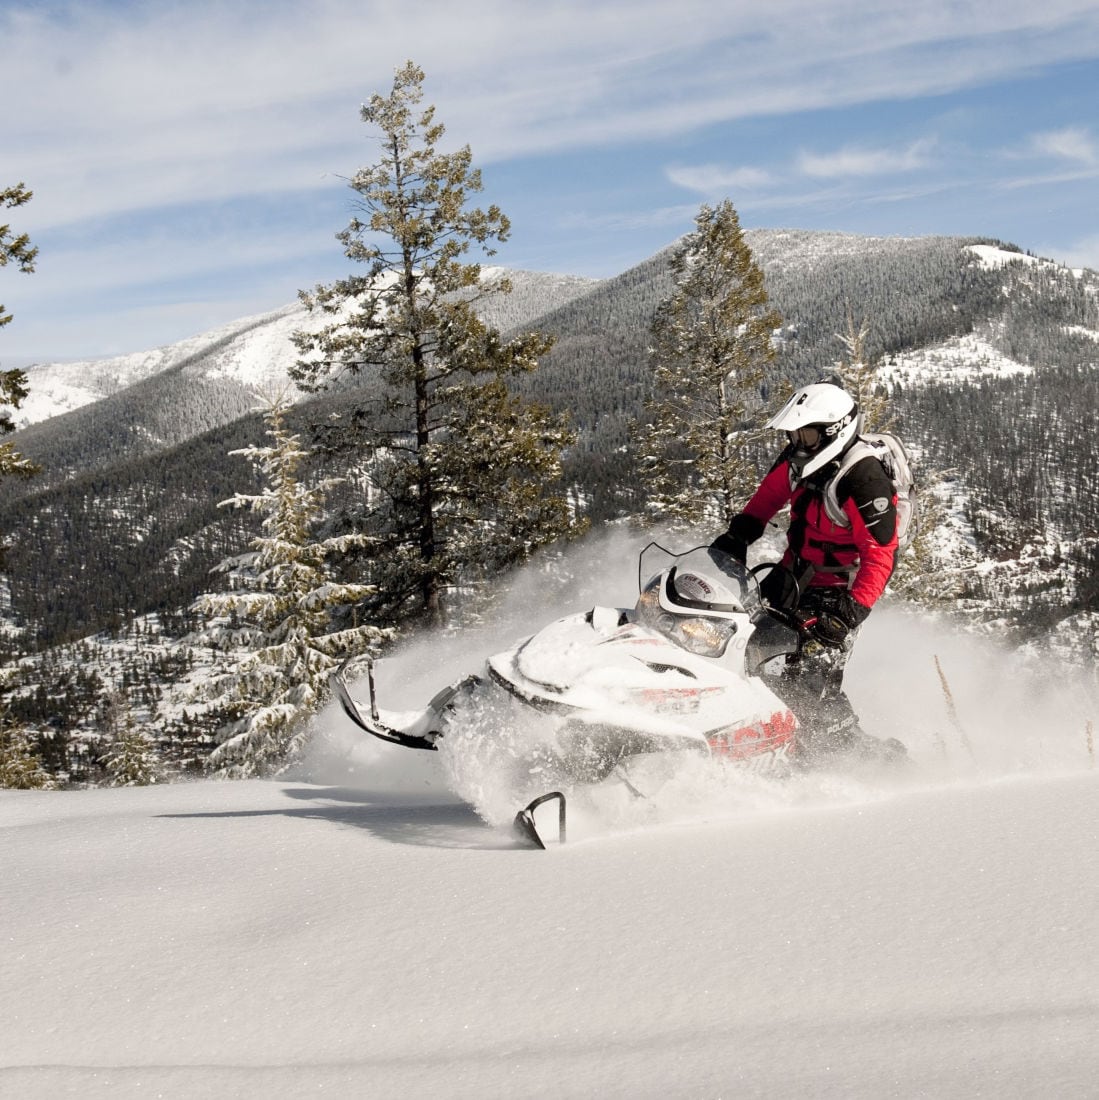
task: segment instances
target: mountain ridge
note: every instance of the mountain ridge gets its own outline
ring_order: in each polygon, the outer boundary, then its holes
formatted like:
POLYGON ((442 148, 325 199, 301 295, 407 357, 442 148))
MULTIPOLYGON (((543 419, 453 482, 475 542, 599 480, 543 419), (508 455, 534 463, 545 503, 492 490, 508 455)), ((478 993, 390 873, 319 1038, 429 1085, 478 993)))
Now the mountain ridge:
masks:
MULTIPOLYGON (((263 441, 249 370, 233 356, 299 324, 305 310, 293 305, 214 330, 156 373, 100 400, 33 425, 13 437, 21 450, 47 467, 41 477, 13 486, 0 506, 0 530, 12 533, 10 620, 27 625, 54 622, 40 637, 79 636, 121 616, 168 610, 207 581, 208 570, 248 534, 216 508, 235 480, 244 490, 252 475, 227 451, 263 441), (91 607, 78 583, 89 589, 101 585, 91 607), (66 563, 55 570, 41 566, 53 557, 66 563)), ((872 324, 871 353, 880 353, 910 441, 946 470, 968 458, 962 433, 972 400, 1004 403, 1008 393, 991 388, 996 379, 1015 377, 1017 386, 1076 385, 1065 371, 1090 371, 1099 358, 1099 277, 1031 258, 1000 242, 958 237, 886 238, 795 230, 749 230, 746 235, 765 271, 772 300, 785 318, 778 335, 780 373, 797 384, 831 368, 843 349, 835 334, 844 330, 847 309, 864 310, 872 324)), ((537 327, 554 335, 557 344, 535 373, 518 380, 525 393, 571 415, 580 441, 567 457, 568 472, 596 523, 630 514, 638 506, 638 477, 630 452, 630 433, 648 387, 648 320, 672 287, 669 261, 674 243, 617 276, 597 281, 537 273, 504 272, 516 282, 518 298, 500 304, 499 319, 512 326, 537 327)), ((965 502, 962 522, 1002 554, 1022 554, 1023 542, 1010 531, 1019 516, 1035 510, 986 496, 980 508, 1002 514, 995 531, 965 502)), ((353 390, 300 399, 291 421, 299 431, 367 399, 367 391, 353 390)), ((297 356, 289 341, 260 357, 277 377, 297 356)), ((1047 496, 1051 507, 1076 493, 1075 483, 1047 496)), ((1073 478, 1090 476, 1086 455, 1073 463, 1073 478)), ((984 492, 978 483, 967 487, 964 502, 984 492)), ((1092 585, 1072 585, 1072 601, 1092 585)))

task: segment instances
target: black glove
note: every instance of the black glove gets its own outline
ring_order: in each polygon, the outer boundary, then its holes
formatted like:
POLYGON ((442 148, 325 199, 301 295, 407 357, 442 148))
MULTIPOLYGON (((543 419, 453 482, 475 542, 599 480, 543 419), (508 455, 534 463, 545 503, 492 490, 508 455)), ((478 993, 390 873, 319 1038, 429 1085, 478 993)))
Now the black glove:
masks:
POLYGON ((828 648, 844 648, 851 628, 836 614, 826 611, 820 613, 809 626, 809 631, 812 638, 828 648))
POLYGON ((849 633, 860 625, 870 613, 870 609, 861 604, 845 592, 834 609, 822 609, 813 621, 807 624, 811 636, 825 646, 831 648, 842 648, 846 645, 849 633))
POLYGON ((836 613, 851 631, 862 624, 869 615, 871 609, 855 600, 848 592, 844 592, 836 609, 836 613))
POLYGON ((743 564, 747 556, 747 546, 758 539, 763 534, 764 526, 759 520, 744 513, 739 513, 731 520, 727 531, 718 536, 710 545, 710 549, 727 554, 743 564))
POLYGON ((709 549, 726 554, 743 564, 747 555, 747 543, 740 539, 735 538, 728 533, 722 533, 711 543, 709 549))

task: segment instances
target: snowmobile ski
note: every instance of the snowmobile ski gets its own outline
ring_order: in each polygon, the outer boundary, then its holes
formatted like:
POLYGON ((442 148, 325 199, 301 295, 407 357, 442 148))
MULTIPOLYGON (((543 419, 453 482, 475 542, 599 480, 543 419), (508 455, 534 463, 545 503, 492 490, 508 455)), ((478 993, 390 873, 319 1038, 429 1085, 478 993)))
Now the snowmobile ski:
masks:
POLYGON ((534 810, 543 804, 555 799, 559 801, 558 828, 558 844, 564 844, 566 840, 566 799, 561 791, 553 791, 536 798, 516 814, 513 825, 516 833, 535 847, 545 851, 546 845, 539 834, 534 817, 534 810))
POLYGON ((375 701, 372 663, 368 663, 368 680, 371 698, 371 710, 369 718, 364 715, 350 693, 342 677, 348 662, 344 662, 331 677, 330 681, 341 707, 348 718, 360 728, 378 739, 405 747, 432 751, 436 750, 435 741, 440 734, 432 730, 424 734, 413 734, 395 728, 382 721, 375 701))

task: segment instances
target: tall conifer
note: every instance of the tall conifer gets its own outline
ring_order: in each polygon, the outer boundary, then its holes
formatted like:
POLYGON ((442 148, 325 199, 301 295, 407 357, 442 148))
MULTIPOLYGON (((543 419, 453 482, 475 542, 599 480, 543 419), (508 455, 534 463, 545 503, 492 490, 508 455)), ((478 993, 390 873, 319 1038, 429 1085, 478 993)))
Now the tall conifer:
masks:
POLYGON ((108 694, 101 712, 100 727, 107 743, 101 762, 111 786, 144 786, 156 783, 160 777, 160 763, 154 739, 135 721, 124 692, 118 690, 108 694))
POLYGON ((776 356, 772 338, 782 319, 769 305, 762 270, 755 262, 732 204, 727 200, 714 207, 704 205, 696 218, 696 230, 683 239, 670 260, 676 291, 658 307, 652 326, 653 389, 646 403, 648 418, 639 431, 642 469, 649 489, 648 509, 654 520, 722 527, 738 511, 759 478, 751 450, 763 437, 761 411, 767 391, 775 386, 768 372, 776 356))
POLYGON ((40 755, 32 743, 32 737, 27 728, 12 715, 4 702, 0 700, 0 788, 21 789, 51 789, 56 787, 56 782, 44 766, 40 755))
MULTIPOLYGON (((38 249, 32 246, 28 234, 15 235, 9 224, 2 224, 0 228, 0 268, 14 262, 24 274, 33 272, 38 249)), ((18 369, 0 370, 0 436, 9 433, 14 429, 14 421, 4 406, 17 409, 28 394, 26 373, 18 369)), ((0 443, 0 476, 29 476, 37 472, 37 467, 16 451, 12 443, 0 443)), ((33 194, 21 183, 0 191, 0 207, 18 207, 31 200, 33 194)), ((5 313, 4 306, 0 304, 0 328, 12 321, 12 315, 5 313)))
POLYGON ((507 341, 478 317, 478 305, 487 295, 511 292, 507 279, 484 279, 480 264, 465 259, 473 246, 489 257, 509 233, 509 221, 497 207, 470 208, 469 197, 483 188, 468 146, 447 154, 437 148, 445 128, 434 120, 433 106, 420 111, 424 72, 410 61, 397 71, 390 95, 373 95, 360 117, 381 134, 381 158, 351 178, 360 212, 338 236, 349 259, 365 266, 365 272, 301 294, 306 306, 332 320, 317 332, 299 332, 294 339, 302 354, 295 376, 305 389, 320 389, 344 373, 356 374, 373 384, 377 396, 345 424, 325 431, 326 445, 366 453, 365 474, 370 483, 361 512, 360 525, 376 537, 376 550, 364 566, 382 591, 377 610, 396 619, 411 614, 437 625, 446 619, 446 592, 489 579, 539 546, 575 530, 561 483, 561 450, 574 440, 564 420, 509 393, 506 379, 533 370, 553 341, 539 333, 526 333, 507 341))
POLYGON ((252 541, 249 552, 224 560, 218 568, 229 575, 230 591, 203 595, 193 607, 208 619, 204 640, 229 651, 229 667, 215 675, 208 692, 227 701, 237 718, 220 731, 221 742, 209 759, 210 768, 235 777, 270 774, 292 760, 309 740, 309 718, 326 698, 329 676, 346 657, 370 653, 391 634, 369 623, 336 627, 334 613, 354 608, 374 591, 368 585, 339 583, 333 576, 332 561, 366 540, 365 536, 314 537, 326 495, 336 482, 329 478, 311 486, 303 480, 308 452, 285 424, 285 398, 279 397, 265 413, 271 445, 232 452, 249 458, 263 474, 267 485, 258 495, 239 494, 223 504, 265 513, 261 534, 252 541))

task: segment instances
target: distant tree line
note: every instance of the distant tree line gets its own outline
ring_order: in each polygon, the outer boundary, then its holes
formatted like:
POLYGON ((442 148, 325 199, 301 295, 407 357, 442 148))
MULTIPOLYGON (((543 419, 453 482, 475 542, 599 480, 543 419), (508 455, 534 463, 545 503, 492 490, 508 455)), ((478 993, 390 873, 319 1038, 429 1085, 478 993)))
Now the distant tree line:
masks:
MULTIPOLYGON (((978 330, 1006 355, 1043 367, 1030 380, 965 386, 901 387, 895 395, 905 434, 944 467, 954 469, 981 498, 1020 462, 1012 433, 990 424, 979 448, 963 431, 986 402, 1056 384, 1086 407, 1085 387, 1097 353, 1096 342, 1075 329, 1099 329, 1094 281, 1023 262, 999 270, 985 269, 957 238, 922 238, 905 242, 872 241, 855 250, 848 237, 749 230, 744 236, 764 265, 770 300, 782 318, 773 377, 800 384, 829 370, 844 350, 840 339, 849 307, 871 320, 865 354, 890 354, 978 330)), ((247 472, 227 452, 263 440, 261 414, 251 413, 180 444, 116 462, 95 476, 74 473, 60 485, 0 501, 0 530, 12 532, 10 581, 13 610, 31 630, 23 645, 47 645, 118 625, 131 616, 184 604, 207 585, 209 570, 226 555, 237 552, 257 530, 251 517, 228 517, 216 504, 236 490, 250 491, 247 472)), ((578 440, 564 455, 564 478, 584 514, 595 524, 645 511, 634 426, 642 418, 651 381, 650 328, 656 307, 673 289, 669 250, 559 307, 538 321, 557 341, 537 372, 514 379, 515 389, 569 415, 578 440)), ((332 473, 346 472, 349 461, 324 446, 334 416, 354 432, 360 410, 376 401, 369 375, 297 406, 287 416, 292 429, 307 433, 332 473)), ((1068 461, 1057 490, 1019 476, 1018 491, 987 501, 1008 529, 1039 522, 1051 494, 1088 500, 1087 454, 1068 461)), ((354 478, 332 498, 334 524, 351 522, 357 483, 354 478)), ((1089 436, 1076 433, 1063 444, 1086 452, 1089 436)), ((990 523, 983 507, 976 519, 979 532, 990 523)), ((75 456, 56 451, 57 461, 78 465, 75 456)))

